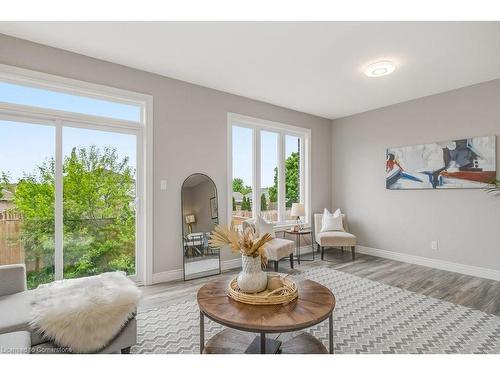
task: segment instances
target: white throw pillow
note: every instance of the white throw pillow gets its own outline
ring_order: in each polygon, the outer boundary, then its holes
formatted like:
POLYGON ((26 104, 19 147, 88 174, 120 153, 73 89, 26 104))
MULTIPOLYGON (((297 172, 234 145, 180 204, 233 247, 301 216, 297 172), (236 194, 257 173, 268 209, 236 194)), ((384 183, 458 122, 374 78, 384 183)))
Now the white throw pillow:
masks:
POLYGON ((257 219, 257 231, 259 236, 261 236, 266 233, 269 233, 273 238, 275 237, 274 224, 272 223, 267 222, 266 220, 259 216, 257 219))
POLYGON ((323 213, 322 220, 322 224, 320 232, 335 231, 344 231, 342 219, 342 214, 340 209, 338 209, 332 214, 325 208, 323 213))

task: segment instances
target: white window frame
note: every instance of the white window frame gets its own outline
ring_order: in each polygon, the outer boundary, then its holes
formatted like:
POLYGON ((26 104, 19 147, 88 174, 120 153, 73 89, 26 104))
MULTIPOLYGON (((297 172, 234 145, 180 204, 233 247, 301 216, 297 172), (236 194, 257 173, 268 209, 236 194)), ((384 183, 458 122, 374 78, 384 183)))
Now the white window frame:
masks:
POLYGON ((0 81, 31 87, 136 106, 141 107, 141 116, 138 122, 124 120, 31 106, 0 102, 0 119, 35 124, 48 124, 55 127, 55 150, 56 172, 55 201, 55 256, 54 260, 56 272, 55 279, 62 279, 63 256, 62 219, 62 134, 63 127, 73 127, 110 132, 114 132, 137 135, 137 144, 136 221, 136 275, 132 278, 139 284, 149 285, 152 283, 153 201, 153 96, 53 75, 6 65, 0 63, 0 81))
POLYGON ((300 153, 300 175, 304 177, 300 179, 300 199, 305 205, 305 219, 303 223, 309 227, 311 220, 311 129, 294 126, 277 122, 256 118, 235 113, 228 113, 227 118, 227 161, 227 222, 230 223, 232 216, 232 183, 233 177, 232 146, 233 142, 232 133, 232 127, 234 126, 252 129, 252 168, 253 172, 252 185, 252 217, 255 218, 260 214, 260 198, 259 200, 261 170, 260 172, 260 159, 261 155, 260 144, 260 131, 266 131, 278 134, 278 221, 274 228, 284 228, 292 226, 292 222, 286 221, 285 194, 285 143, 286 135, 296 136, 302 139, 300 153))

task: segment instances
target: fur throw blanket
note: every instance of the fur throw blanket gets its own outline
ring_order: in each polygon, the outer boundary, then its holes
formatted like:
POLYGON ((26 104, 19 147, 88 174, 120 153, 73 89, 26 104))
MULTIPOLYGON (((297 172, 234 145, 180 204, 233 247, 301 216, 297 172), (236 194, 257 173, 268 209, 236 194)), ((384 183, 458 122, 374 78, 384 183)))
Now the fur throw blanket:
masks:
POLYGON ((57 281, 39 286, 34 292, 31 327, 61 347, 69 347, 75 352, 83 353, 96 352, 108 344, 135 313, 141 294, 137 286, 122 272, 109 272, 100 275, 76 279, 69 279, 57 281))

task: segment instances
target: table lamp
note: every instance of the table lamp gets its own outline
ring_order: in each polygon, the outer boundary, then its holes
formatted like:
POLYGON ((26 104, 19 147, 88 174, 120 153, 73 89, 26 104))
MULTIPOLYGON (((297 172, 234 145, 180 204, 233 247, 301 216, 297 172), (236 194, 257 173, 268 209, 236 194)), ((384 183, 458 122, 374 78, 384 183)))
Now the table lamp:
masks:
POLYGON ((190 214, 185 216, 186 223, 188 224, 188 232, 191 233, 192 233, 192 224, 196 222, 196 219, 194 214, 190 214))
POLYGON ((300 218, 301 216, 305 216, 305 208, 304 204, 300 203, 293 203, 292 206, 290 215, 293 217, 296 217, 297 223, 296 228, 295 226, 294 230, 300 230, 300 218))

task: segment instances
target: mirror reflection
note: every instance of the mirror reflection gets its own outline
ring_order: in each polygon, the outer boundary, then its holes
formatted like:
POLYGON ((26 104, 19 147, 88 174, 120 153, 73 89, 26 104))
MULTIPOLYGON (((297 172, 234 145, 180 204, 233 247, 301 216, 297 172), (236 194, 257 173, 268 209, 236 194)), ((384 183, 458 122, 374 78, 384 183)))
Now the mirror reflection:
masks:
POLYGON ((181 193, 182 217, 182 236, 184 267, 184 279, 187 280, 216 274, 220 273, 220 249, 209 246, 209 236, 211 231, 218 223, 218 201, 216 185, 211 178, 203 174, 198 173, 190 176, 183 182, 181 193))

